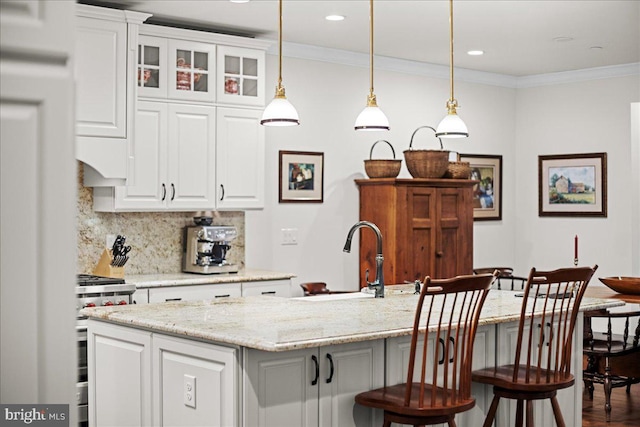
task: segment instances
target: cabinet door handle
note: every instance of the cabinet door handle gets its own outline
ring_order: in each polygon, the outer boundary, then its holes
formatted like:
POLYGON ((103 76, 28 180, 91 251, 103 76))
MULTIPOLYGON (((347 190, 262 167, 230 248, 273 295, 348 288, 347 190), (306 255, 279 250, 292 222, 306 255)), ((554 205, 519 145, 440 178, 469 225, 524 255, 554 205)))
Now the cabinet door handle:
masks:
POLYGON ((165 299, 165 302, 176 301, 180 301, 183 299, 181 298, 168 298, 170 299, 165 299))
POLYGON ((326 379, 326 383, 331 383, 334 373, 334 365, 332 355, 327 353, 326 356, 326 357, 329 361, 330 365, 330 373, 329 378, 326 379))
POLYGON ((445 356, 445 342, 443 338, 439 338, 439 342, 441 346, 442 350, 441 357, 438 361, 439 366, 440 365, 444 364, 445 356))
POLYGON ((172 192, 171 201, 173 201, 175 197, 175 187, 173 183, 171 183, 172 192))
POLYGON ((160 200, 164 201, 166 197, 166 187, 164 183, 162 183, 162 199, 160 200))
POLYGON ((264 291, 260 293, 263 295, 275 295, 276 293, 276 291, 264 291))
POLYGON ((315 355, 311 355, 313 356, 311 357, 315 365, 315 378, 312 380, 311 385, 317 385, 319 376, 319 366, 317 357, 315 355))
POLYGON ((230 297, 230 294, 225 294, 221 295, 215 295, 214 298, 223 298, 230 297))
POLYGON ((453 363, 454 359, 455 347, 455 340, 454 338, 450 336, 449 339, 453 346, 453 350, 451 354, 451 356, 449 360, 450 363, 453 363))
POLYGON ((223 200, 225 196, 225 192, 224 185, 222 184, 220 185, 221 189, 221 196, 219 200, 221 201, 223 200))

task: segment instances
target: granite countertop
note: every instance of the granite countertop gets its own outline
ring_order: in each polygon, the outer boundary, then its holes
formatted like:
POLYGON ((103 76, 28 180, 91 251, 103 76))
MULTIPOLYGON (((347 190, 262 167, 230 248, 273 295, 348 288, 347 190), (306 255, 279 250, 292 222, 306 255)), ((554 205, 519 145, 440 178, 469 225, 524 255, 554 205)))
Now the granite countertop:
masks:
POLYGON ((128 284, 135 284, 138 289, 191 285, 199 285, 229 283, 276 280, 289 279, 296 276, 294 274, 260 270, 243 269, 236 273, 210 274, 206 275, 189 273, 150 274, 140 275, 128 275, 124 278, 128 284))
MULTIPOLYGON (((268 351, 283 351, 351 342, 380 339, 411 334, 417 298, 413 293, 413 286, 396 285, 382 300, 356 293, 339 300, 341 294, 295 298, 285 298, 258 296, 199 301, 173 302, 83 309, 80 313, 91 318, 143 329, 211 342, 241 346, 268 351)), ((515 291, 490 291, 482 311, 480 324, 493 324, 517 320, 520 314, 522 299, 515 296, 515 291)), ((590 298, 584 298, 581 305, 583 311, 623 305, 622 301, 590 298)))

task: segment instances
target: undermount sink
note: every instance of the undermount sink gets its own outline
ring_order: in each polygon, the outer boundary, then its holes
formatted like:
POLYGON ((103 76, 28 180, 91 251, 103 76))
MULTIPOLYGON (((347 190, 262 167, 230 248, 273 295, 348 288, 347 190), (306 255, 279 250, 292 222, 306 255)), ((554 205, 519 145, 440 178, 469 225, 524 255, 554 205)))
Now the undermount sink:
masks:
POLYGON ((313 302, 317 302, 354 299, 371 298, 375 297, 375 293, 356 292, 349 292, 345 293, 341 293, 301 297, 291 298, 295 300, 313 302))

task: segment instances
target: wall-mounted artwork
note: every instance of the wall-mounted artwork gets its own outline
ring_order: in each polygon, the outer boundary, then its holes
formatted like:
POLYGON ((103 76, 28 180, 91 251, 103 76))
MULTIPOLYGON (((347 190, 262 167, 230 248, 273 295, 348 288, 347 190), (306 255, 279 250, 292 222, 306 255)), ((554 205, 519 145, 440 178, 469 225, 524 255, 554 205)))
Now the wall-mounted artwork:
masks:
POLYGON ((473 188, 474 221, 491 220, 501 220, 502 208, 502 155, 460 154, 460 161, 469 162, 471 169, 471 175, 470 179, 480 181, 473 188))
POLYGON ((607 162, 606 153, 589 153, 583 154, 549 155, 539 156, 538 166, 539 192, 539 216, 590 216, 607 217, 607 162))
POLYGON ((323 203, 323 184, 324 154, 320 152, 279 151, 279 203, 296 202, 310 202, 323 203))

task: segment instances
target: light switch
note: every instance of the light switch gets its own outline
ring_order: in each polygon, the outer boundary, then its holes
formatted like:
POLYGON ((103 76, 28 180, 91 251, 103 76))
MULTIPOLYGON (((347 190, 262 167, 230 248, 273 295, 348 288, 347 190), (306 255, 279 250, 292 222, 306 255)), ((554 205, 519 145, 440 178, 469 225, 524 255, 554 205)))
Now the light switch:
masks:
POLYGON ((298 243, 298 229, 296 228, 285 228, 281 229, 281 244, 284 245, 297 245, 298 243))

